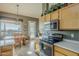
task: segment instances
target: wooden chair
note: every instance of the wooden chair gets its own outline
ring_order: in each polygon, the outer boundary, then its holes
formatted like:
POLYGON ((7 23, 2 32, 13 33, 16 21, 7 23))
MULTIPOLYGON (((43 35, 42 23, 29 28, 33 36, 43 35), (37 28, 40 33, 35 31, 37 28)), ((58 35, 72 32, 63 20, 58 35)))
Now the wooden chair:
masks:
POLYGON ((14 38, 15 42, 14 46, 16 49, 16 46, 20 46, 21 47, 23 43, 22 40, 24 38, 21 37, 21 33, 14 33, 14 38))
POLYGON ((29 42, 29 38, 24 35, 25 34, 19 33, 14 33, 14 38, 15 42, 14 46, 16 49, 16 46, 20 46, 20 47, 24 45, 27 45, 25 44, 29 42))

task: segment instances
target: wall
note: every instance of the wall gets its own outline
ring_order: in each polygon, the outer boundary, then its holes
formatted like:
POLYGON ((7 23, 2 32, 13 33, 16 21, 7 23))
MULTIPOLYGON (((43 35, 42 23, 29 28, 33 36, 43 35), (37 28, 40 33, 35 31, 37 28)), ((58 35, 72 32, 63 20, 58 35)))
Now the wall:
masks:
POLYGON ((63 34, 65 39, 72 40, 79 41, 79 31, 53 31, 53 33, 58 33, 63 34), (74 37, 71 36, 73 33, 74 37))
MULTIPOLYGON (((18 18, 23 20, 22 25, 22 30, 26 37, 27 35, 28 37, 28 21, 35 21, 36 23, 36 30, 38 33, 38 26, 39 28, 38 23, 38 18, 36 18, 25 16, 19 15, 19 17, 18 18)), ((4 18, 7 19, 16 20, 17 16, 14 14, 4 12, 0 12, 0 19, 4 18)))

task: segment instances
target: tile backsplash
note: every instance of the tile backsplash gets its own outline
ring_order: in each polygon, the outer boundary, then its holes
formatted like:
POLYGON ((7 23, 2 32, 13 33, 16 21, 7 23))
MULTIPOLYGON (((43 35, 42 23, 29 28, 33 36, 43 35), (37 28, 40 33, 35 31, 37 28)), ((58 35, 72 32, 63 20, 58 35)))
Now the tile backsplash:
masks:
POLYGON ((53 31, 53 33, 58 33, 63 34, 65 39, 73 40, 78 41, 79 41, 79 31, 53 31))

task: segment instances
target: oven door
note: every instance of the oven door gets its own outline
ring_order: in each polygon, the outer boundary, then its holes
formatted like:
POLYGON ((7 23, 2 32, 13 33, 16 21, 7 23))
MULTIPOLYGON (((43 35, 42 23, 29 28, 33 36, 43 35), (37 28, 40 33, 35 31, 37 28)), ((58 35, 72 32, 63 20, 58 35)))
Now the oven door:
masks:
POLYGON ((41 45, 41 52, 47 56, 52 56, 53 54, 53 47, 47 45, 43 43, 41 43, 40 47, 41 45))

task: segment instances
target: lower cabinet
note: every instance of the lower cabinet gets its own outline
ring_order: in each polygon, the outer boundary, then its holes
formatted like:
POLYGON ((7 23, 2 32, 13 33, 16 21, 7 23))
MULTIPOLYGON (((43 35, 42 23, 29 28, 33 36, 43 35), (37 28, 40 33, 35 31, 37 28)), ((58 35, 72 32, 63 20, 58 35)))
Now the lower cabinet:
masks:
POLYGON ((79 56, 79 54, 75 52, 65 49, 55 45, 54 48, 54 56, 79 56))
POLYGON ((54 52, 55 54, 53 55, 58 56, 66 56, 56 51, 54 52))

